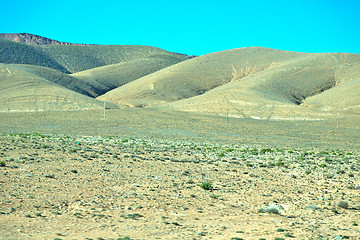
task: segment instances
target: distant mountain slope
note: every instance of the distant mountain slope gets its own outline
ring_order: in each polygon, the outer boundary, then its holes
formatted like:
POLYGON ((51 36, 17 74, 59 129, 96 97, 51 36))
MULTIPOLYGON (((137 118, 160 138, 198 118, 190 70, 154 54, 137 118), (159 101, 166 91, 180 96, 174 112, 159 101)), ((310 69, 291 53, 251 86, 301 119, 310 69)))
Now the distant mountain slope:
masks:
POLYGON ((74 109, 99 108, 102 102, 86 97, 89 96, 123 106, 138 107, 151 107, 162 109, 224 115, 227 110, 232 117, 247 117, 261 119, 282 119, 295 117, 306 119, 318 119, 335 111, 346 111, 360 114, 360 99, 358 91, 360 84, 360 54, 314 54, 290 52, 259 47, 235 49, 204 55, 196 58, 166 51, 155 47, 129 45, 80 45, 64 43, 34 35, 5 35, 0 36, 11 40, 0 39, 0 81, 2 89, 1 101, 5 104, 14 102, 18 109, 24 109, 28 104, 35 106, 39 98, 38 89, 44 90, 43 95, 51 93, 51 97, 42 97, 40 102, 44 104, 43 110, 60 109, 70 109, 70 102, 79 102, 74 105, 74 109), (69 96, 68 107, 54 107, 60 99, 64 99, 64 95, 69 96), (21 108, 21 100, 25 106, 21 108), (47 105, 46 98, 51 106, 47 105))
POLYGON ((188 56, 171 53, 158 48, 147 46, 130 46, 124 45, 102 46, 67 46, 46 45, 42 46, 38 46, 45 53, 50 56, 66 68, 69 72, 74 73, 108 65, 132 61, 153 56, 163 57, 167 58, 170 56, 177 58, 179 62, 189 59, 188 56))
POLYGON ((79 79, 75 78, 68 74, 66 74, 56 70, 44 67, 31 65, 19 64, 13 64, 8 66, 14 67, 19 70, 23 71, 24 75, 27 71, 31 75, 35 75, 39 77, 62 86, 79 93, 83 94, 87 96, 94 97, 98 95, 97 92, 99 90, 90 84, 79 79))
POLYGON ((58 70, 65 73, 70 73, 53 58, 45 53, 40 49, 33 46, 17 43, 7 40, 0 39, 0 63, 28 64, 41 66, 50 68, 58 70))
POLYGON ((21 67, 24 74, 28 72, 42 78, 63 86, 69 89, 88 96, 96 97, 110 90, 166 67, 193 58, 190 56, 169 52, 155 47, 145 46, 112 45, 107 46, 97 45, 75 44, 65 43, 35 35, 23 33, 25 34, 0 34, 0 63, 13 64, 18 64, 17 69, 21 67), (70 73, 77 73, 71 76, 67 74, 70 73))
POLYGON ((128 84, 122 87, 109 92, 101 97, 110 101, 120 103, 128 102, 137 106, 136 102, 143 106, 164 102, 170 102, 190 98, 202 94, 213 89, 224 85, 236 80, 262 71, 276 64, 297 59, 302 56, 306 56, 306 54, 286 52, 262 48, 244 48, 208 54, 177 64, 144 77, 128 84))
MULTIPOLYGON (((149 75, 113 90, 99 97, 99 99, 129 106, 141 107, 152 106, 169 109, 206 113, 223 114, 229 109, 234 117, 281 118, 293 115, 304 116, 310 114, 314 115, 319 114, 319 107, 327 102, 325 95, 334 91, 340 94, 336 104, 344 110, 349 103, 353 106, 360 105, 359 101, 353 98, 347 102, 342 101, 347 93, 341 93, 335 90, 354 80, 352 87, 357 87, 355 79, 360 75, 360 55, 352 54, 312 54, 288 52, 263 48, 243 48, 209 54, 177 64, 149 75), (311 102, 314 107, 310 108, 311 102)), ((329 103, 334 100, 329 99, 329 103)))
POLYGON ((345 82, 339 85, 320 94, 310 97, 304 101, 302 105, 310 108, 316 109, 320 109, 324 111, 331 111, 329 110, 338 111, 344 111, 355 112, 360 114, 360 75, 358 75, 358 78, 345 82))
MULTIPOLYGON (((41 39, 36 44, 28 45, 29 41, 18 41, 21 43, 0 39, 0 62, 4 63, 23 64, 28 64, 42 66, 52 68, 67 73, 74 73, 108 65, 127 62, 147 58, 154 56, 159 57, 163 56, 166 60, 171 57, 179 62, 192 58, 189 56, 170 52, 154 47, 148 46, 126 45, 97 45, 75 44, 62 43, 57 41, 30 34, 24 34, 29 37, 25 39, 41 39)), ((12 39, 11 35, 6 35, 2 34, 3 38, 12 39)), ((17 37, 22 36, 18 34, 17 37)))
POLYGON ((178 63, 183 60, 183 56, 168 54, 169 55, 162 54, 154 55, 121 63, 109 65, 80 72, 70 75, 73 77, 82 81, 86 83, 90 86, 92 86, 97 95, 95 96, 101 95, 113 89, 121 86, 135 80, 152 73, 172 65, 178 63))
POLYGON ((62 42, 44 37, 37 35, 25 33, 0 33, 0 39, 3 39, 10 40, 14 42, 23 43, 31 45, 72 45, 83 46, 94 45, 92 44, 80 44, 74 43, 62 42))
MULTIPOLYGON (((37 75, 24 70, 21 66, 19 67, 14 65, 2 64, 0 62, 0 112, 45 111, 74 110, 97 109, 102 109, 104 104, 97 100, 75 92, 43 78, 37 75)), ((116 105, 109 103, 108 102, 107 107, 116 108, 116 105)))

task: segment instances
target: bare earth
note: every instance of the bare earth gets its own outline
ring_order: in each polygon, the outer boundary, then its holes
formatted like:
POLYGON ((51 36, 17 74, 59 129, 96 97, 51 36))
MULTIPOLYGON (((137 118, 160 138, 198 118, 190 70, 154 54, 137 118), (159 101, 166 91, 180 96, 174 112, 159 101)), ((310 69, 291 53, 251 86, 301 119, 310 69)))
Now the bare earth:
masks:
POLYGON ((339 129, 334 128, 333 121, 318 123, 293 122, 289 123, 249 121, 232 119, 226 128, 220 118, 181 114, 172 116, 167 113, 157 113, 159 118, 155 121, 153 113, 118 110, 107 114, 107 120, 101 120, 101 112, 82 113, 78 112, 1 114, 0 189, 0 239, 265 239, 359 239, 360 233, 360 177, 360 156, 358 150, 358 127, 348 120, 349 124, 339 129), (295 126, 302 131, 288 130, 295 126))

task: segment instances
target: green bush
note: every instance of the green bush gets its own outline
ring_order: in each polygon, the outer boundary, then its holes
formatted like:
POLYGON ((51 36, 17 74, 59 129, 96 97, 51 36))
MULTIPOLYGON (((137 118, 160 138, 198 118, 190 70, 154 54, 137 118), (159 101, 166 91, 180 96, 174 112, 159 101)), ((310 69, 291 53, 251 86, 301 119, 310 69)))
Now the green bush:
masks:
POLYGON ((285 165, 285 163, 280 159, 279 158, 278 162, 275 163, 275 166, 280 167, 284 167, 285 165))
POLYGON ((268 152, 270 153, 275 151, 269 148, 264 148, 260 150, 260 154, 264 154, 268 152))
POLYGON ((210 182, 204 182, 199 185, 202 189, 206 190, 210 190, 214 187, 212 187, 212 183, 210 182))

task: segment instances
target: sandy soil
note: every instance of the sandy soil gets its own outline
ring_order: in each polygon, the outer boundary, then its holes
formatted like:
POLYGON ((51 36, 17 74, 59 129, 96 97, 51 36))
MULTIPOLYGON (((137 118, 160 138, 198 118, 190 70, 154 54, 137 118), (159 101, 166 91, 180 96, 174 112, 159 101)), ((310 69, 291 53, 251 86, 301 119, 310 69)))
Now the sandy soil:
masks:
POLYGON ((13 134, 3 133, 0 137, 1 146, 0 165, 1 180, 0 211, 0 239, 7 239, 276 239, 360 239, 360 200, 359 155, 338 150, 310 151, 276 148, 256 148, 250 145, 222 145, 181 141, 138 139, 115 137, 97 137, 33 134, 13 134))

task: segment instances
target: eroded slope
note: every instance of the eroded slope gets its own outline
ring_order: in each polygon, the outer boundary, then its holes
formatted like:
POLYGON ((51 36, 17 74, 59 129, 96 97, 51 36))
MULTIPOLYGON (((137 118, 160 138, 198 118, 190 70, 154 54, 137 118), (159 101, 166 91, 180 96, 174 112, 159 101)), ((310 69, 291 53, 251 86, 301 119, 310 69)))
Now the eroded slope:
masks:
MULTIPOLYGON (((305 104, 309 97, 316 96, 321 99, 322 103, 326 102, 326 95, 322 94, 335 87, 340 86, 356 78, 360 72, 360 55, 352 54, 311 54, 288 52, 263 48, 244 48, 209 54, 174 65, 102 95, 99 99, 134 107, 145 107, 154 106, 158 108, 169 108, 177 110, 207 113, 224 114, 227 109, 231 109, 233 117, 280 118, 291 115, 299 115, 304 119, 308 114, 318 117, 322 117, 318 107, 309 108, 310 104, 305 104)), ((351 103, 343 101, 341 96, 337 104, 344 109, 348 104, 359 105, 358 99, 352 98, 351 103)), ((344 90, 341 94, 346 94, 344 90)))

